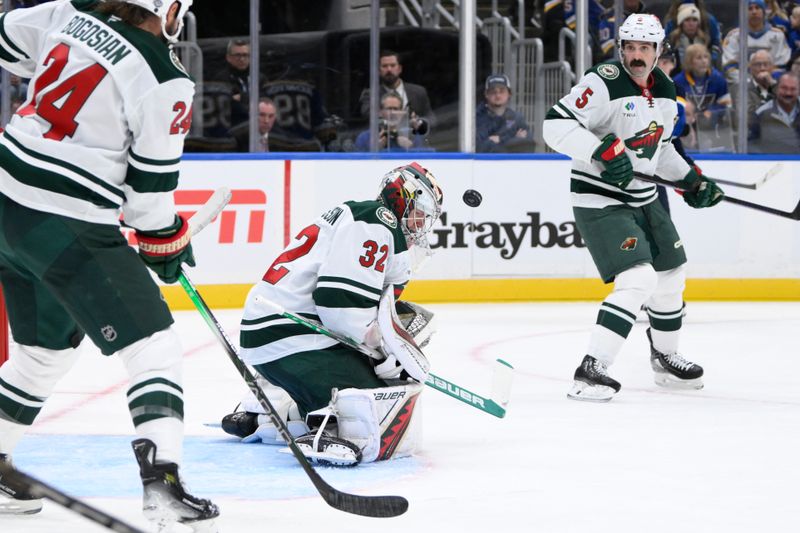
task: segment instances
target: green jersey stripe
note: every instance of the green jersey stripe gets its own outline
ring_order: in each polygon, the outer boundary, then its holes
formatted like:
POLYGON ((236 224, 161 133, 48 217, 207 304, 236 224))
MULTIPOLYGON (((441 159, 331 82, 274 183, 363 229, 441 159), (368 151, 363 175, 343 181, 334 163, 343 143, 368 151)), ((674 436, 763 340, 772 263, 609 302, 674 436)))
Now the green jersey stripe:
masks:
POLYGON ((0 18, 0 37, 7 43, 9 47, 20 55, 29 60, 29 57, 22 49, 15 45, 13 41, 10 39, 5 30, 4 23, 6 22, 4 21, 5 15, 0 18))
POLYGON ((67 170, 83 177, 120 198, 120 205, 125 199, 124 192, 120 189, 99 178, 79 167, 62 160, 39 153, 24 146, 16 139, 6 131, 3 135, 5 139, 9 140, 15 147, 30 157, 41 161, 47 163, 62 167, 67 170))
POLYGON ((265 327, 260 329, 240 331, 240 346, 243 348, 256 348, 281 340, 291 337, 302 335, 316 335, 307 327, 301 324, 291 323, 265 327))
POLYGON ((616 189, 625 193, 633 195, 638 194, 642 194, 649 193, 653 191, 656 185, 649 185, 643 188, 631 189, 620 189, 613 185, 604 181, 602 177, 578 170, 572 169, 572 173, 576 175, 581 176, 616 189))
MULTIPOLYGON (((256 325, 272 321, 279 320, 289 320, 281 315, 277 314, 268 315, 257 319, 241 319, 241 325, 246 326, 256 325)), ((320 321, 319 316, 311 313, 296 313, 297 315, 308 319, 312 319, 316 321, 320 321)))
POLYGON ((656 194, 656 190, 654 186, 651 194, 647 196, 635 196, 602 188, 573 178, 570 187, 571 192, 578 194, 594 194, 599 195, 626 203, 646 202, 650 199, 654 198, 656 194))
POLYGON ((351 308, 366 309, 376 307, 378 303, 377 301, 359 294, 341 289, 321 287, 319 287, 311 294, 317 306, 332 308, 351 308))
POLYGON ((565 113, 571 118, 577 120, 576 116, 574 114, 570 109, 565 106, 560 102, 557 102, 554 107, 556 107, 565 113))
POLYGON ((171 172, 161 173, 154 173, 141 170, 129 164, 127 169, 126 182, 133 190, 139 193, 148 193, 167 192, 175 190, 178 184, 179 172, 176 170, 171 172))
POLYGON ((180 163, 181 158, 177 158, 168 160, 158 160, 154 159, 146 158, 137 154, 131 150, 129 150, 129 156, 134 160, 141 163, 149 165, 160 166, 170 166, 175 165, 180 163))
POLYGON ((374 294, 379 296, 382 294, 382 290, 347 278, 330 276, 320 276, 318 279, 318 284, 324 282, 339 283, 352 286, 374 294))

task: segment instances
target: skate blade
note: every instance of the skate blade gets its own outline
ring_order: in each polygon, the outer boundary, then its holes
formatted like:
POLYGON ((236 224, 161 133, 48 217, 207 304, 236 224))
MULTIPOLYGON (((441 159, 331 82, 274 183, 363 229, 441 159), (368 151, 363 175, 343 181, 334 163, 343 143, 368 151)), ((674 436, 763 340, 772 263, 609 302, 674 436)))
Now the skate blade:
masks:
POLYGON ((610 401, 616 393, 613 388, 602 385, 591 385, 581 381, 575 381, 571 390, 567 393, 567 397, 573 400, 600 403, 605 403, 610 401))
POLYGON ((42 510, 43 505, 41 499, 23 500, 19 500, 8 498, 0 497, 0 515, 26 515, 38 513, 42 510))
POLYGON ((656 385, 666 388, 678 390, 699 390, 703 389, 704 385, 702 377, 688 380, 678 378, 668 373, 654 373, 654 381, 656 385))

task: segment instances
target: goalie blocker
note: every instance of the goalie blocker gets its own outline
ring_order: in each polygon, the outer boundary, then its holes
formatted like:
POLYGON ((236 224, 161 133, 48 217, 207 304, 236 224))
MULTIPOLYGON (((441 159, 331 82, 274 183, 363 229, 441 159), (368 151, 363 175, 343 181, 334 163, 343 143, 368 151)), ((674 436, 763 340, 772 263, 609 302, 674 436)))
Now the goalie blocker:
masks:
MULTIPOLYGON (((434 314, 414 303, 401 301, 395 304, 392 289, 383 292, 379 308, 379 317, 372 326, 377 346, 376 352, 386 356, 384 360, 373 360, 376 374, 389 386, 374 388, 355 388, 333 389, 330 404, 301 417, 296 404, 284 390, 261 378, 258 383, 276 407, 304 454, 315 463, 342 466, 412 455, 419 445, 420 427, 420 415, 413 415, 430 365, 418 346, 427 344, 435 330, 434 314)), ((280 444, 284 442, 266 416, 255 398, 249 393, 240 404, 242 410, 225 416, 222 421, 223 430, 248 442, 260 441, 267 444, 280 444)))

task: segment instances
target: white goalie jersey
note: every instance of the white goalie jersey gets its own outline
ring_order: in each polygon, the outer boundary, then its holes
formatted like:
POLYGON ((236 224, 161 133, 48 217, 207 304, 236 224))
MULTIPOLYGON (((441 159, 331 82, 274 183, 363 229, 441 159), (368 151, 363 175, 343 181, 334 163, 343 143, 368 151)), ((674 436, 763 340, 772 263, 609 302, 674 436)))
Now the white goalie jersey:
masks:
POLYGON ((399 292, 411 277, 411 263, 404 235, 396 216, 379 201, 345 202, 328 211, 304 228, 267 270, 260 282, 251 289, 245 306, 240 333, 241 357, 248 364, 263 364, 295 353, 326 348, 335 345, 336 341, 271 312, 255 297, 260 296, 296 314, 320 321, 328 328, 361 343, 371 323, 376 320, 381 293, 387 286, 394 286, 399 292))
POLYGON ((24 78, 31 78, 27 96, 0 138, 0 190, 15 201, 30 208, 95 223, 118 224, 121 210, 128 224, 140 230, 159 229, 174 223, 175 209, 172 191, 176 188, 184 138, 190 127, 195 86, 169 46, 160 37, 90 9, 98 2, 81 0, 58 0, 27 9, 16 9, 0 16, 0 66, 24 78))
POLYGON ((677 120, 677 108, 674 84, 658 67, 651 74, 651 85, 645 92, 630 78, 617 60, 593 66, 580 80, 547 114, 543 129, 544 139, 550 147, 572 158, 571 191, 573 207, 600 208, 613 205, 643 206, 657 198, 656 186, 634 178, 624 190, 606 182, 599 176, 604 169, 598 162, 592 160, 592 155, 605 135, 612 133, 622 140, 635 172, 651 175, 656 174, 663 178, 676 181, 686 176, 690 168, 675 150, 671 142, 674 125, 677 120))

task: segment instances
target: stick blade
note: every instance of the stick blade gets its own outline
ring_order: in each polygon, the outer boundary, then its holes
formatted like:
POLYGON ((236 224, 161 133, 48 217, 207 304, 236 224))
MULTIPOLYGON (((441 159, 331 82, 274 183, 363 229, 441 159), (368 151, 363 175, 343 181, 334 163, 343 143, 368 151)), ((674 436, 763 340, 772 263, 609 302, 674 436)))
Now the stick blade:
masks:
POLYGON ((505 408, 508 404, 510 400, 510 396, 513 382, 513 366, 507 362, 501 359, 497 359, 494 368, 493 374, 491 398, 500 405, 505 408))
POLYGON ((408 500, 400 496, 365 496, 346 493, 334 490, 326 491, 319 491, 327 503, 334 508, 352 514, 369 517, 380 518, 392 518, 403 514, 409 509, 409 504, 408 500))

